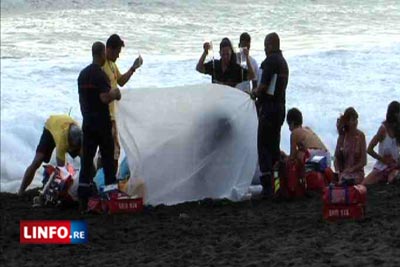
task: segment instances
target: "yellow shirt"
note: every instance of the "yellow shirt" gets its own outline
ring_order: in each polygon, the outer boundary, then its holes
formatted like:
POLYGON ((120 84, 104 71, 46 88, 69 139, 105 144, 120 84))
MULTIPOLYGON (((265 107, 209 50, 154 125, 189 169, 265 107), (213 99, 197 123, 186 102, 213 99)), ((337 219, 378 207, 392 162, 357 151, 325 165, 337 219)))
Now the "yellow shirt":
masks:
POLYGON ((45 128, 52 134, 56 147, 56 155, 58 159, 65 161, 65 155, 68 151, 69 148, 68 139, 69 128, 72 123, 78 125, 76 121, 73 120, 70 116, 66 115, 51 115, 45 124, 45 128))
MULTIPOLYGON (((115 89, 118 88, 118 80, 121 76, 121 75, 117 66, 114 62, 110 60, 106 60, 105 63, 102 68, 103 70, 109 78, 110 80, 111 89, 115 89)), ((109 103, 109 108, 110 112, 111 120, 115 120, 115 109, 116 109, 115 105, 115 101, 113 101, 109 103)))

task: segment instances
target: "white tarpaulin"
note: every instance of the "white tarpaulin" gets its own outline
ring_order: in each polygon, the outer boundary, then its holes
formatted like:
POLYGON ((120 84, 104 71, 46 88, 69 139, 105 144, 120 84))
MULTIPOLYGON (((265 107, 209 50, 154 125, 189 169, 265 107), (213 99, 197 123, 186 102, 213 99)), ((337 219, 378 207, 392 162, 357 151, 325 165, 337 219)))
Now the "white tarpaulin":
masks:
POLYGON ((257 160, 257 119, 254 102, 250 99, 249 95, 231 87, 212 84, 166 88, 154 88, 122 90, 122 98, 118 105, 117 122, 121 142, 127 156, 132 178, 143 178, 147 189, 147 196, 146 203, 151 204, 164 204, 168 205, 207 198, 226 198, 236 201, 241 199, 247 192, 256 168, 257 160))

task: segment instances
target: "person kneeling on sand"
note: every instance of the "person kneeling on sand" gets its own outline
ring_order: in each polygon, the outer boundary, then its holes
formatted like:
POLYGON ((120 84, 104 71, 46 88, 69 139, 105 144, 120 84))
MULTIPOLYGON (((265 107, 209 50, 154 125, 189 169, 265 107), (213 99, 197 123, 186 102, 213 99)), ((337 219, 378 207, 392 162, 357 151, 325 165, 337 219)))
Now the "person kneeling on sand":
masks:
POLYGON ((395 178, 400 174, 400 161, 399 157, 400 149, 399 150, 400 143, 400 102, 394 101, 389 104, 386 115, 386 119, 382 124, 375 135, 370 142, 367 150, 368 154, 377 160, 372 171, 368 175, 363 182, 364 185, 376 183, 382 181, 390 183, 394 182, 395 178), (377 154, 374 150, 375 146, 379 143, 377 154))
POLYGON ((357 184, 361 183, 364 178, 364 167, 367 163, 366 144, 365 134, 357 128, 358 122, 358 114, 353 107, 348 107, 343 114, 337 121, 337 128, 339 135, 335 151, 335 159, 334 161, 335 169, 339 174, 339 183, 351 181, 357 184))
POLYGON ((326 156, 328 168, 330 166, 331 158, 330 154, 326 147, 319 137, 308 127, 302 127, 303 120, 302 113, 297 108, 293 108, 288 111, 287 116, 287 121, 289 128, 291 132, 290 141, 290 154, 289 158, 294 161, 296 161, 301 164, 303 164, 307 158, 311 158, 316 155, 319 156, 326 156))
POLYGON ((82 139, 82 132, 77 122, 67 115, 53 115, 48 118, 45 124, 41 138, 37 147, 35 156, 32 162, 26 170, 19 190, 17 194, 22 195, 26 189, 31 183, 36 171, 43 162, 47 163, 50 161, 54 148, 56 148, 56 160, 58 166, 62 167, 66 165, 65 155, 67 152, 74 158, 79 155, 80 155, 82 139))

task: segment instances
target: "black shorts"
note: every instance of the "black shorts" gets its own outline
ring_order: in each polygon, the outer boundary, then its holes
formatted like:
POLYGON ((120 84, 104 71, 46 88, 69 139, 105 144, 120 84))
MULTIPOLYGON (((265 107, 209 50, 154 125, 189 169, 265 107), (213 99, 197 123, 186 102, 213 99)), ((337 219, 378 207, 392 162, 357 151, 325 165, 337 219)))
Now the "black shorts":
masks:
POLYGON ((54 139, 51 133, 45 128, 44 128, 43 132, 36 150, 37 153, 41 153, 44 154, 44 162, 47 163, 50 161, 52 154, 53 151, 55 147, 55 144, 54 139))

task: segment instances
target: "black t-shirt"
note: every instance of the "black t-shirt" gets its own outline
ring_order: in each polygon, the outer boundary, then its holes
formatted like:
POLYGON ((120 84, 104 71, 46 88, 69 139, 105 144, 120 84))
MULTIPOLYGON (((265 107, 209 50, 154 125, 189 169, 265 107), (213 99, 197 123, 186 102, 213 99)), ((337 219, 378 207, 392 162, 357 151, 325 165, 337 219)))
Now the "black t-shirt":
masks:
POLYGON ((211 61, 204 64, 205 69, 205 73, 212 76, 212 82, 218 82, 225 83, 227 82, 234 83, 234 86, 239 83, 243 81, 247 80, 247 70, 240 67, 240 65, 231 63, 225 71, 224 73, 222 70, 221 60, 214 60, 214 63, 211 61))
POLYGON ((274 53, 270 55, 262 62, 261 67, 262 71, 261 84, 269 86, 273 78, 274 74, 277 74, 275 86, 275 92, 273 96, 270 96, 265 93, 259 96, 260 100, 262 101, 266 99, 271 99, 275 102, 281 103, 285 103, 286 88, 288 83, 289 73, 289 69, 287 63, 282 54, 281 51, 274 53))
POLYGON ((100 94, 109 92, 111 88, 109 79, 98 64, 91 64, 81 71, 78 79, 79 99, 81 110, 83 116, 87 115, 106 116, 110 116, 109 112, 109 108, 108 104, 103 103, 100 98, 100 94))

